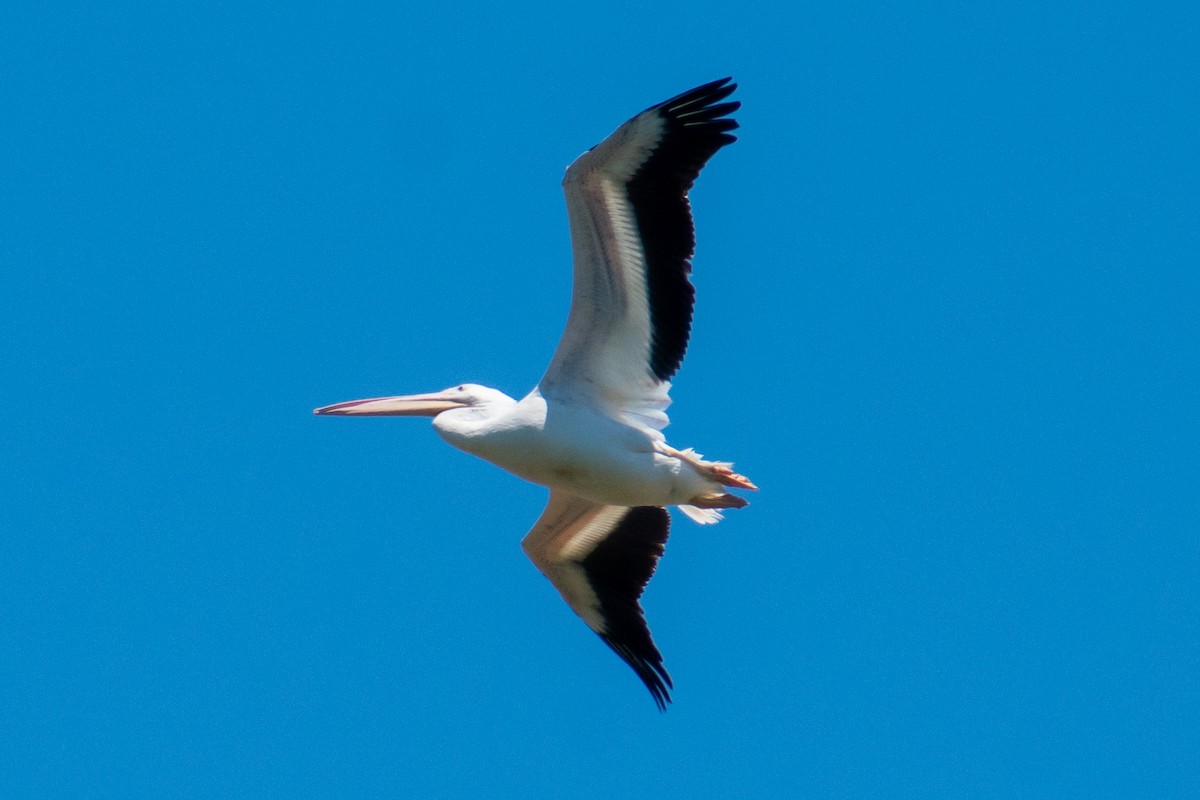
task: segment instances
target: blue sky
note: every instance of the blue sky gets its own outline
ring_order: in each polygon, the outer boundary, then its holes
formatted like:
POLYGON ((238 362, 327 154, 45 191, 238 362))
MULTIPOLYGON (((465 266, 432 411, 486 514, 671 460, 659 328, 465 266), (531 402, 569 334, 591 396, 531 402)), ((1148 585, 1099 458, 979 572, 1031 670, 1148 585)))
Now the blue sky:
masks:
POLYGON ((212 3, 184 8, 118 3, 4 8, 0 22, 0 372, 0 720, 0 795, 25 798, 728 797, 1193 797, 1200 790, 1198 392, 1200 224, 1197 10, 1184 4, 1024 3, 994 9, 947 3, 433 5, 212 3), (546 492, 445 447, 422 421, 314 419, 313 406, 370 395, 431 390, 469 379, 521 394, 538 379, 567 316, 570 249, 558 182, 567 163, 641 108, 726 73, 739 81, 741 140, 715 158, 696 186, 698 313, 688 358, 675 383, 671 442, 735 461, 763 490, 714 529, 681 518, 644 604, 678 689, 666 715, 526 561, 517 543, 542 510, 546 492))

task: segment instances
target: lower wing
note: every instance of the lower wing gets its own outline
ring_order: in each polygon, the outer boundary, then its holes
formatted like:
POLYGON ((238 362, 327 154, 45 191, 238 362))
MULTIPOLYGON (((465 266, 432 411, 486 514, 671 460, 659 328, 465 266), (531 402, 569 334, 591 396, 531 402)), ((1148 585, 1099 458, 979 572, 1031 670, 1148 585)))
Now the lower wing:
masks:
POLYGON ((667 509, 653 506, 629 507, 603 505, 558 491, 552 493, 545 511, 521 544, 538 569, 551 581, 571 608, 629 665, 648 688, 661 711, 670 700, 669 690, 674 687, 652 638, 639 599, 665 549, 670 521, 667 509))

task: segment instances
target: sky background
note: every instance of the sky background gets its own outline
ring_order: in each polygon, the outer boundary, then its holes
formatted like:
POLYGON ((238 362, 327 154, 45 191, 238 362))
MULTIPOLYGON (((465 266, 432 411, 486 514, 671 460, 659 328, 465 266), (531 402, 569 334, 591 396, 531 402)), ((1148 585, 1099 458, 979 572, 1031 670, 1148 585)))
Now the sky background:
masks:
POLYGON ((0 796, 15 798, 1195 797, 1200 791, 1200 324, 1200 15, 1195 4, 1018 3, 992 9, 959 3, 158 4, 4 4, 0 19, 0 796), (638 110, 727 73, 741 83, 740 142, 716 155, 696 186, 698 308, 688 358, 675 383, 670 441, 738 464, 763 490, 716 528, 699 528, 677 514, 667 554, 643 601, 677 689, 667 714, 525 560, 518 542, 541 512, 547 493, 443 445, 422 420, 312 418, 315 405, 475 381, 521 395, 538 380, 564 324, 570 292, 569 243, 559 182, 566 164, 638 110))

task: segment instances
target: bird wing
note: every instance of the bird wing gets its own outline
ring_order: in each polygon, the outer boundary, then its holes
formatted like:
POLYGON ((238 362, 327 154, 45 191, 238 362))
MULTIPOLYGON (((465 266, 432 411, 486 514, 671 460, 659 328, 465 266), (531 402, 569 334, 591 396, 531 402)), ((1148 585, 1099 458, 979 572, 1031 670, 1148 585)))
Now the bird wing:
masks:
POLYGON ((666 426, 669 381, 682 362, 689 337, 695 293, 689 278, 695 241, 688 193, 704 164, 719 148, 736 140, 730 131, 739 126, 728 115, 740 107, 739 102, 721 102, 737 88, 728 77, 696 88, 650 108, 624 123, 613 134, 570 164, 563 181, 573 247, 573 295, 567 327, 538 389, 546 396, 584 394, 657 431, 666 426))
POLYGON ((628 507, 604 505, 555 490, 540 518, 522 542, 523 550, 560 593, 566 602, 613 651, 630 665, 649 690, 660 710, 665 708, 672 683, 650 633, 639 599, 664 551, 670 524, 668 511, 660 507, 628 507))

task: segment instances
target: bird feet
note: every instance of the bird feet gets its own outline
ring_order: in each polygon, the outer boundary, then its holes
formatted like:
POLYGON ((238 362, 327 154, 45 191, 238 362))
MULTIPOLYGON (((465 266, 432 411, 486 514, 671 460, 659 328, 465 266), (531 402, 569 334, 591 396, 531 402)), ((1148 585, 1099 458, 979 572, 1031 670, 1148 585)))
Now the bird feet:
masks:
POLYGON ((694 450, 690 448, 680 451, 664 444, 664 449, 667 454, 681 459, 692 465, 701 475, 715 482, 723 485, 741 489, 757 491, 758 487, 748 478, 733 471, 731 462, 714 462, 704 460, 702 456, 694 450))
MULTIPOLYGON (((701 455, 690 448, 680 451, 663 444, 662 448, 664 453, 681 460, 693 467, 702 477, 721 485, 750 490, 758 490, 757 486, 744 476, 733 472, 731 463, 705 461, 701 455)), ((748 501, 731 493, 718 489, 703 492, 690 499, 687 503, 678 506, 684 513, 699 524, 712 524, 723 518, 720 509, 729 508, 742 508, 748 505, 748 501)))
POLYGON ((729 465, 722 463, 705 463, 707 474, 713 480, 723 485, 749 490, 757 491, 758 487, 745 476, 733 472, 729 465))
POLYGON ((702 493, 690 499, 688 505, 705 509, 738 508, 742 508, 748 505, 748 501, 735 495, 725 492, 710 491, 702 493))

